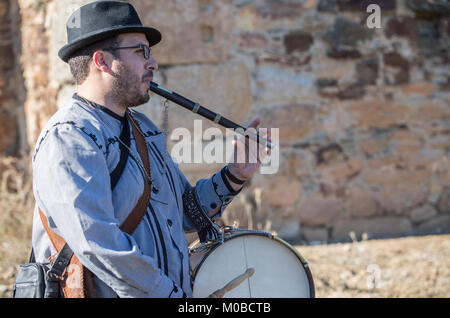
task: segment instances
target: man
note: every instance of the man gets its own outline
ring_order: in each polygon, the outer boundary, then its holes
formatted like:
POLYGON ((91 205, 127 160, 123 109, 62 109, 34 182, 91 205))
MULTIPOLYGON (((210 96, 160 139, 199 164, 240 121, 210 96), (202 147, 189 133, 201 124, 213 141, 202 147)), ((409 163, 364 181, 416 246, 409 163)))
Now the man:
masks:
MULTIPOLYGON (((44 127, 37 142, 33 158, 33 186, 36 203, 33 227, 33 250, 37 262, 53 261, 57 251, 49 231, 64 240, 84 267, 93 274, 96 295, 102 297, 192 297, 189 260, 185 230, 197 230, 203 240, 212 239, 217 228, 210 220, 222 214, 225 208, 242 187, 242 183, 254 174, 262 163, 231 163, 208 179, 199 180, 193 188, 166 151, 164 136, 148 117, 130 108, 149 101, 149 85, 158 66, 149 49, 162 39, 157 29, 143 26, 134 8, 128 3, 112 1, 99 1, 82 6, 69 19, 67 24, 68 42, 59 52, 60 59, 68 63, 77 83, 77 90, 69 104, 59 110, 44 127), (122 230, 121 226, 146 191, 147 184, 151 184, 151 200, 144 209, 145 214, 131 234, 122 230), (121 163, 125 163, 121 169, 120 177, 113 182, 112 174, 121 163), (144 137, 146 150, 142 156, 139 139, 144 137), (144 166, 146 155, 150 163, 149 169, 144 166), (200 224, 193 214, 201 215, 200 224)), ((255 118, 250 127, 256 127, 260 120, 255 118)))

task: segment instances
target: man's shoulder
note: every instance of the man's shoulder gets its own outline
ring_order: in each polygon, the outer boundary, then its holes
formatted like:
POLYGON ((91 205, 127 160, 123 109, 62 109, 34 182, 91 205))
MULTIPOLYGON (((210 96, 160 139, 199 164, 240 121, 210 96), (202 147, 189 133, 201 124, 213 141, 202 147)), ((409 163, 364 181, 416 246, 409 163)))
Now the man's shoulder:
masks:
POLYGON ((49 120, 45 126, 43 130, 58 126, 63 124, 67 124, 91 130, 97 130, 99 131, 102 125, 97 113, 94 110, 87 107, 83 107, 77 100, 73 99, 72 98, 71 102, 65 105, 56 111, 49 120))
POLYGON ((82 107, 75 99, 73 102, 66 105, 55 112, 47 122, 42 129, 36 143, 35 154, 39 149, 39 148, 49 136, 64 134, 67 138, 67 135, 73 135, 75 139, 79 136, 81 136, 97 146, 100 151, 103 147, 103 139, 102 126, 100 120, 93 111, 86 107, 82 107))
POLYGON ((66 106, 60 109, 52 116, 44 127, 42 132, 48 131, 56 129, 60 129, 64 127, 70 127, 90 134, 101 135, 102 126, 101 122, 96 113, 86 108, 81 107, 75 101, 74 103, 66 106))

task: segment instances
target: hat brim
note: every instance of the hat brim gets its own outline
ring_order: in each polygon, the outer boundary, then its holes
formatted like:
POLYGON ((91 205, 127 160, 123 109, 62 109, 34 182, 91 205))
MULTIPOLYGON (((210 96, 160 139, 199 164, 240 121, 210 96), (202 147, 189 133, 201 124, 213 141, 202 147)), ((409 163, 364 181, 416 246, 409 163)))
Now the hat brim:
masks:
POLYGON ((161 40, 161 33, 157 29, 150 27, 146 27, 139 25, 134 26, 118 26, 114 28, 110 28, 102 30, 98 30, 95 32, 90 34, 86 34, 73 42, 64 46, 59 50, 58 55, 63 61, 67 63, 72 54, 78 50, 94 43, 108 38, 119 34, 128 33, 144 33, 146 36, 150 47, 160 42, 161 40))

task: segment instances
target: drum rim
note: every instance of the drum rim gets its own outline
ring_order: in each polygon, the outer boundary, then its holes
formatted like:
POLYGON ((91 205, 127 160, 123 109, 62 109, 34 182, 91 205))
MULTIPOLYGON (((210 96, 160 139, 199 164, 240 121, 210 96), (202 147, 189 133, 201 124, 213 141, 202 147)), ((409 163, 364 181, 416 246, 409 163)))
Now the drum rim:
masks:
POLYGON ((192 271, 191 277, 192 281, 192 291, 194 286, 196 275, 197 277, 198 270, 203 264, 206 259, 208 258, 211 253, 225 242, 230 240, 241 236, 254 235, 262 236, 274 240, 283 245, 293 252, 302 264, 306 274, 309 284, 309 298, 315 298, 315 289, 314 280, 309 265, 307 261, 301 254, 297 249, 287 242, 279 237, 270 233, 259 231, 248 231, 244 231, 235 233, 228 237, 223 239, 223 243, 219 243, 212 246, 210 250, 205 253, 205 255, 197 265, 192 271))

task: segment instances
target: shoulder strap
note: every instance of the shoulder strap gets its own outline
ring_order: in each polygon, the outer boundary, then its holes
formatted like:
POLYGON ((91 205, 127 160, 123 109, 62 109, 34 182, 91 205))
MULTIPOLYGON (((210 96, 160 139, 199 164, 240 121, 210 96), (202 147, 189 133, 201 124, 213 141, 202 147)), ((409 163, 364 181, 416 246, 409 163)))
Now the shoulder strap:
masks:
POLYGON ((146 213, 147 211, 147 207, 150 201, 151 193, 151 185, 152 183, 149 157, 147 145, 144 135, 137 121, 133 117, 129 111, 125 112, 130 121, 134 137, 135 137, 137 149, 142 161, 145 170, 145 174, 144 190, 134 209, 131 212, 120 228, 123 231, 129 234, 132 234, 146 213))
POLYGON ((128 119, 126 117, 124 121, 121 134, 119 138, 122 142, 119 143, 120 154, 120 158, 119 162, 115 168, 110 174, 111 184, 111 189, 114 189, 121 176, 126 164, 128 157, 129 153, 130 141, 130 136, 128 119))

